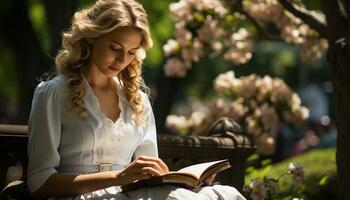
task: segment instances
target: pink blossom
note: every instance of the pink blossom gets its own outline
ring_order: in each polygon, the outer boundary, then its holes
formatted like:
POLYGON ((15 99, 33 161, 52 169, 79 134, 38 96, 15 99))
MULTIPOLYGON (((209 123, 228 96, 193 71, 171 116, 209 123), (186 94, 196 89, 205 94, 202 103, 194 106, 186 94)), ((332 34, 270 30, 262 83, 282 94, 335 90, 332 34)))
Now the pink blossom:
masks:
POLYGON ((246 118, 246 123, 248 135, 249 134, 255 137, 256 137, 262 133, 262 129, 261 128, 258 124, 258 122, 255 118, 250 116, 246 118))
POLYGON ((191 21, 193 20, 193 16, 191 13, 191 9, 192 9, 190 4, 185 0, 181 0, 178 2, 174 3, 170 3, 169 5, 169 9, 172 15, 176 21, 184 21, 186 22, 191 21))
POLYGON ((276 147, 276 143, 274 138, 269 134, 268 133, 264 133, 260 135, 255 139, 256 146, 257 144, 257 153, 264 155, 270 155, 274 152, 275 152, 276 147))
POLYGON ((201 42, 197 39, 194 39, 192 45, 182 48, 182 58, 187 62, 192 62, 190 61, 198 62, 201 57, 203 54, 203 46, 201 42))
POLYGON ((185 46, 189 44, 191 42, 192 38, 192 33, 187 30, 183 21, 182 21, 175 24, 175 37, 178 42, 181 46, 185 46))
POLYGON ((279 124, 279 119, 277 115, 276 111, 274 107, 270 106, 266 103, 264 103, 261 107, 261 120, 265 128, 266 128, 271 131, 272 134, 276 134, 279 124))
POLYGON ((187 72, 188 68, 179 58, 175 57, 174 57, 167 60, 165 65, 164 66, 164 70, 165 76, 174 77, 185 77, 187 72))
POLYGON ((208 15, 205 20, 204 25, 203 23, 202 27, 197 30, 198 37, 201 41, 205 42, 209 42, 213 40, 215 40, 219 37, 223 35, 223 31, 218 25, 218 21, 214 19, 213 18, 212 16, 208 15))

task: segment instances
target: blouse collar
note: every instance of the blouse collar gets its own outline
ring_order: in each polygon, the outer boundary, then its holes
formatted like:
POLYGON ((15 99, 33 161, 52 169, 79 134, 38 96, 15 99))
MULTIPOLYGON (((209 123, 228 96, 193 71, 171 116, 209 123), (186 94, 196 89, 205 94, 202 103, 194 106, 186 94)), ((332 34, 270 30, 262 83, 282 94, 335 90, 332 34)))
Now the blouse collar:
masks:
MULTIPOLYGON (((85 77, 83 75, 83 80, 85 87, 85 93, 84 100, 86 108, 92 115, 93 116, 88 117, 88 119, 91 123, 97 125, 95 126, 100 127, 104 117, 100 108, 99 107, 99 103, 97 98, 93 92, 92 89, 89 84, 85 77)), ((123 91, 123 89, 120 82, 119 82, 117 78, 113 78, 113 80, 117 87, 117 92, 116 90, 119 100, 119 106, 121 110, 120 117, 121 118, 122 118, 124 122, 126 119, 125 119, 127 111, 128 103, 123 91)))

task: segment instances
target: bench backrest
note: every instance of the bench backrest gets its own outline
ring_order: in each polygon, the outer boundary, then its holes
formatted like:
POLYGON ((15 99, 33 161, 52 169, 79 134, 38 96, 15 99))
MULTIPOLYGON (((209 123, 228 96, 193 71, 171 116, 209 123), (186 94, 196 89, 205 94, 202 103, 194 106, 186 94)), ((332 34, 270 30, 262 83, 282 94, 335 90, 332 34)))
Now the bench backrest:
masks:
MULTIPOLYGON (((255 151, 255 147, 245 135, 237 134, 230 134, 229 137, 224 133, 220 136, 213 137, 199 136, 185 136, 165 135, 159 134, 158 139, 159 157, 166 162, 171 170, 176 170, 196 163, 221 159, 229 159, 232 166, 231 168, 219 173, 216 180, 223 184, 230 185, 235 187, 240 190, 243 186, 244 182, 245 166, 247 157, 251 155, 255 151)), ((27 165, 27 126, 23 125, 0 125, 0 188, 3 188, 8 182, 13 180, 16 174, 10 174, 9 170, 11 166, 16 166, 24 170, 19 170, 20 172, 13 170, 10 172, 16 171, 18 179, 24 179, 27 165)))

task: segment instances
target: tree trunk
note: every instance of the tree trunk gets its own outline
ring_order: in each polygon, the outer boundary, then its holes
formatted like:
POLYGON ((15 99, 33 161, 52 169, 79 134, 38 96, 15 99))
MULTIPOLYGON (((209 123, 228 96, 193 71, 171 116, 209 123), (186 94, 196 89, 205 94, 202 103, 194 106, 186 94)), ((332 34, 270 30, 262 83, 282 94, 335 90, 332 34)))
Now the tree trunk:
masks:
POLYGON ((50 33, 51 49, 51 57, 54 57, 57 53, 58 51, 61 47, 61 33, 69 28, 68 26, 71 19, 78 5, 78 1, 66 0, 55 1, 49 0, 44 0, 43 3, 45 7, 46 13, 48 20, 49 29, 50 33))
POLYGON ((175 99, 176 93, 180 87, 184 79, 184 78, 165 77, 164 72, 162 65, 160 66, 162 67, 156 86, 157 84, 157 96, 155 102, 155 108, 154 113, 156 121, 157 128, 157 132, 161 134, 167 133, 166 132, 165 123, 167 115, 170 113, 171 107, 173 104, 175 99))
MULTIPOLYGON (((350 46, 349 21, 348 17, 344 11, 344 7, 340 6, 340 1, 335 1, 323 0, 322 3, 323 10, 326 16, 327 26, 327 35, 329 46, 328 53, 328 57, 334 90, 335 100, 335 111, 337 131, 337 147, 336 158, 338 178, 338 200, 350 200, 350 144, 350 124, 348 121, 348 117, 350 117, 350 46)), ((349 8, 349 4, 348 1, 345 8, 349 8)))
POLYGON ((336 124, 338 132, 337 139, 337 151, 336 158, 338 175, 339 185, 339 200, 350 200, 350 190, 349 192, 350 184, 350 144, 349 146, 350 138, 350 124, 348 118, 350 115, 350 51, 350 45, 348 44, 343 48, 337 45, 334 46, 329 49, 329 61, 333 82, 335 98, 335 108, 336 124))
POLYGON ((16 123, 19 123, 26 124, 29 116, 33 91, 37 82, 35 78, 41 75, 47 68, 45 57, 42 51, 35 33, 32 27, 32 25, 28 17, 28 6, 26 0, 16 0, 16 2, 11 2, 10 8, 2 21, 3 28, 3 32, 14 52, 17 71, 17 78, 20 86, 19 107, 16 123))
POLYGON ((337 151, 336 158, 339 184, 339 200, 350 200, 350 190, 349 192, 350 184, 350 147, 349 143, 350 139, 350 123, 348 122, 348 118, 350 115, 350 51, 350 45, 348 44, 343 48, 337 45, 329 49, 329 63, 330 63, 333 81, 335 98, 336 123, 338 132, 337 141, 337 151))
POLYGON ((18 0, 15 2, 11 2, 10 8, 5 16, 1 21, 4 26, 3 32, 14 52, 17 71, 17 78, 19 82, 20 89, 19 106, 18 115, 15 123, 19 123, 23 124, 27 123, 30 111, 33 92, 38 82, 37 79, 45 72, 49 71, 53 65, 53 61, 48 58, 54 57, 61 43, 61 33, 69 22, 70 19, 77 5, 77 1, 64 0, 64 2, 60 1, 53 3, 53 1, 44 1, 48 18, 51 41, 52 49, 50 56, 46 56, 43 52, 40 46, 39 41, 30 21, 28 11, 28 1, 24 0, 18 0))

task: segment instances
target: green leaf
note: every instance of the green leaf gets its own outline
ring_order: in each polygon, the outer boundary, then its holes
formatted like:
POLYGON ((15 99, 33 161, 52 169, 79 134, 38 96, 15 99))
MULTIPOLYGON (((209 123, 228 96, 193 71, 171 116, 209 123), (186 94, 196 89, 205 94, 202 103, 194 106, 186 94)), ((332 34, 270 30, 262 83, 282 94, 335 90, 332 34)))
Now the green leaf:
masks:
POLYGON ((249 167, 246 169, 246 173, 253 173, 255 171, 253 170, 257 170, 253 167, 249 167))
POLYGON ((48 53, 50 52, 51 47, 49 35, 48 24, 46 16, 45 9, 42 3, 33 1, 30 5, 29 8, 29 17, 32 23, 34 30, 36 33, 38 38, 40 38, 39 42, 43 50, 48 53))
POLYGON ((319 185, 322 186, 327 184, 329 179, 329 177, 327 176, 325 176, 321 178, 319 182, 319 185))
POLYGON ((259 155, 257 154, 253 154, 247 158, 247 160, 248 162, 258 160, 259 159, 259 155))
POLYGON ((266 159, 262 161, 261 162, 262 166, 264 166, 268 165, 272 163, 272 160, 270 159, 266 159))

